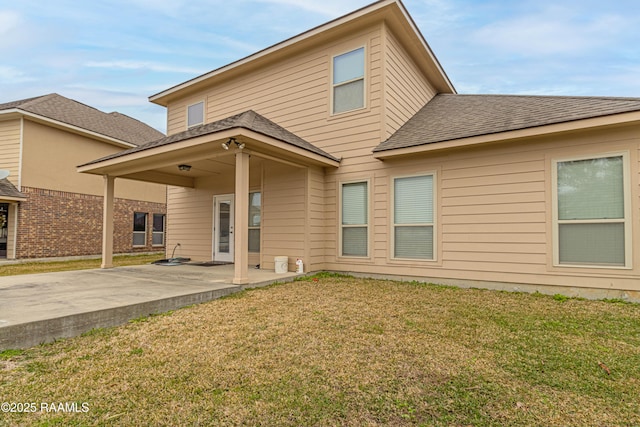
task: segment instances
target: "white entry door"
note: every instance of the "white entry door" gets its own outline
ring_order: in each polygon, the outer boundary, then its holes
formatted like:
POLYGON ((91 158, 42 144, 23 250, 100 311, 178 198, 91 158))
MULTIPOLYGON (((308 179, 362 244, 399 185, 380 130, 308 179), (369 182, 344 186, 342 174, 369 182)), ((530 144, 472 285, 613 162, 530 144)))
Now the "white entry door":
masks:
POLYGON ((213 250, 213 261, 234 262, 234 194, 230 195, 222 195, 214 197, 214 234, 213 239, 214 243, 213 250))

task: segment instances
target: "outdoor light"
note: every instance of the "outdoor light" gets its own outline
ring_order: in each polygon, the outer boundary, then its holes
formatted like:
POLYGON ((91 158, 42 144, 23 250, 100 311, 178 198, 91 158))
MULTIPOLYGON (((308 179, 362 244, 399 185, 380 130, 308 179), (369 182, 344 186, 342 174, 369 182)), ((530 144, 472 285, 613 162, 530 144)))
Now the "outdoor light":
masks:
POLYGON ((231 137, 228 141, 224 142, 221 144, 224 149, 227 150, 228 150, 231 144, 231 143, 235 143, 236 147, 241 150, 245 147, 245 143, 238 142, 235 138, 231 137))
POLYGON ((187 172, 191 170, 191 165, 183 164, 179 165, 178 166, 179 170, 182 171, 187 171, 187 172))

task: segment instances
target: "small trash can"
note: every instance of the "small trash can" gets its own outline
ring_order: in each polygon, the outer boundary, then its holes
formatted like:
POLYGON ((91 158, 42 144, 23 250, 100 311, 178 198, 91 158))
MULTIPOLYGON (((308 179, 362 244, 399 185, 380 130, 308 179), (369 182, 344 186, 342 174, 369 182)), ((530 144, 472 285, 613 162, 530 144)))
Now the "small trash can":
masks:
POLYGON ((275 260, 275 273, 287 273, 288 271, 288 257, 286 256, 278 256, 274 258, 275 260))

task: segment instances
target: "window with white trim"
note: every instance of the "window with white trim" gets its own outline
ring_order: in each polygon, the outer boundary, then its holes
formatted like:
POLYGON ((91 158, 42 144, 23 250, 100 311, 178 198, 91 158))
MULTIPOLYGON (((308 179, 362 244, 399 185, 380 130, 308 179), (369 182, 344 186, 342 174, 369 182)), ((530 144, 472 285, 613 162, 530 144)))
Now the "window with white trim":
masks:
POLYGON ((187 127, 189 128, 195 126, 200 125, 204 123, 204 101, 203 101, 187 106, 187 127))
POLYGON ((430 174, 417 176, 394 178, 393 183, 394 187, 393 212, 393 257, 403 259, 415 259, 434 260, 434 193, 433 186, 434 176, 430 174))
POLYGON ((629 199, 626 175, 627 163, 624 154, 564 161, 555 161, 554 191, 556 199, 555 228, 556 241, 554 259, 557 265, 594 266, 612 266, 625 267, 630 263, 630 248, 628 236, 630 221, 628 210, 629 199))
POLYGON ((345 183, 341 185, 341 198, 342 202, 341 217, 341 256, 351 256, 364 257, 368 256, 368 182, 345 183))
POLYGON ((152 246, 164 246, 165 242, 165 224, 166 218, 164 214, 153 214, 152 235, 152 246))
POLYGON ((365 104, 365 49, 362 47, 352 51, 333 57, 333 104, 332 113, 336 114, 353 110, 363 108, 365 104))
POLYGON ((133 229, 133 246, 146 246, 147 226, 147 213, 134 212, 133 229))
POLYGON ((260 237, 261 215, 261 192, 253 192, 249 194, 249 218, 248 225, 249 223, 248 232, 248 251, 255 253, 260 252, 260 237))

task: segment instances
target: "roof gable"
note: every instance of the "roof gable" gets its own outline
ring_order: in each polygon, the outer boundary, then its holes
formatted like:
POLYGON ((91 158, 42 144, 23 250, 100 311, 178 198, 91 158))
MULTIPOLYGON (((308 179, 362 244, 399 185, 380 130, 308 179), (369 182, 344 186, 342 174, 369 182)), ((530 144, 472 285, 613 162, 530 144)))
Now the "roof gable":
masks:
POLYGON ((161 132, 133 118, 117 112, 105 113, 97 109, 54 93, 42 96, 0 104, 0 111, 18 110, 98 134, 134 145, 139 145, 164 136, 161 132))
POLYGON ((640 111, 640 98, 592 97, 495 95, 467 95, 439 94, 430 101, 388 139, 375 148, 374 152, 405 148, 478 136, 496 134, 511 131, 636 111, 640 111))
POLYGON ((455 90, 447 75, 413 20, 400 0, 380 0, 369 5, 264 49, 232 63, 228 64, 151 96, 148 100, 160 105, 166 106, 175 98, 194 93, 231 75, 254 70, 258 70, 276 61, 289 58, 298 53, 308 51, 319 45, 351 37, 355 31, 370 25, 383 23, 393 30, 400 40, 413 54, 413 58, 419 68, 429 77, 429 81, 442 93, 455 93, 455 90))

